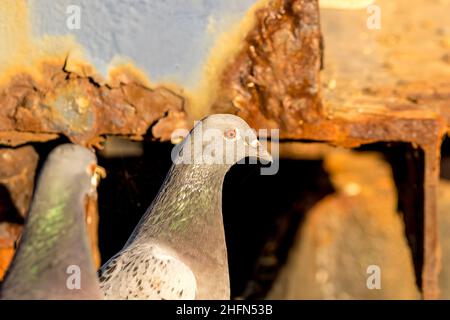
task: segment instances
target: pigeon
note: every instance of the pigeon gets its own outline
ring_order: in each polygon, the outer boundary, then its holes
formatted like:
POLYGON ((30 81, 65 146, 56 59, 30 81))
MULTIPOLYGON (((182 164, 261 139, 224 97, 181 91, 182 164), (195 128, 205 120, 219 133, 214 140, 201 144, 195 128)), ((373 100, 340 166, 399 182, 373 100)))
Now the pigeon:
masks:
POLYGON ((173 300, 201 300, 210 299, 225 300, 230 299, 230 288, 227 255, 222 213, 222 191, 225 175, 232 165, 248 157, 261 159, 263 163, 272 161, 271 156, 258 140, 255 133, 244 120, 237 116, 228 114, 213 114, 198 122, 182 142, 173 149, 172 156, 173 163, 159 192, 141 219, 123 248, 100 268, 99 273, 100 285, 106 299, 173 300))
POLYGON ((32 299, 43 299, 47 300, 60 299, 103 299, 92 258, 85 220, 85 210, 87 196, 95 194, 99 178, 97 172, 96 158, 94 153, 80 145, 64 144, 55 148, 48 157, 41 172, 30 210, 25 223, 24 232, 20 240, 18 248, 5 277, 0 294, 1 299, 32 299))

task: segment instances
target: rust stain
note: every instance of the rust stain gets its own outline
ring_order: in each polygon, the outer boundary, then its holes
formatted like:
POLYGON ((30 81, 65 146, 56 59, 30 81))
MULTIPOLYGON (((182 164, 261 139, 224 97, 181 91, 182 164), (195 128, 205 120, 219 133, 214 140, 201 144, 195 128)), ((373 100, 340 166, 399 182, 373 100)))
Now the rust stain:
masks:
MULTIPOLYGON (((153 85, 144 72, 138 68, 132 63, 126 60, 122 59, 116 57, 109 65, 108 74, 107 84, 112 87, 118 87, 123 84, 127 84, 136 83, 140 84, 150 89, 153 85)), ((173 85, 170 89, 171 89, 175 92, 180 89, 173 85)))
POLYGON ((319 119, 321 104, 319 93, 319 79, 321 48, 321 40, 318 5, 317 1, 297 1, 275 0, 256 12, 256 25, 247 36, 243 48, 223 74, 220 89, 219 97, 213 107, 213 112, 229 112, 236 113, 245 119, 253 126, 257 128, 280 128, 284 135, 300 136, 302 121, 314 122, 319 119))
POLYGON ((319 78, 322 53, 318 6, 316 1, 303 1, 275 0, 256 12, 257 20, 256 26, 248 34, 242 49, 236 57, 228 66, 223 74, 218 98, 212 108, 212 112, 227 112, 237 114, 245 119, 255 128, 278 128, 282 139, 303 139, 330 142, 337 145, 352 147, 377 141, 404 141, 426 146, 434 142, 447 124, 443 116, 448 117, 446 108, 450 94, 448 82, 433 83, 432 90, 422 90, 431 86, 418 80, 413 82, 399 83, 395 86, 375 86, 362 92, 350 92, 348 96, 327 96, 323 100, 319 78))
MULTIPOLYGON (((190 118, 195 119, 200 119, 214 111, 211 109, 217 97, 220 90, 222 77, 226 71, 230 62, 235 58, 246 44, 245 39, 250 32, 254 29, 257 19, 256 12, 264 8, 269 4, 270 0, 258 0, 252 7, 247 10, 244 17, 237 21, 231 17, 221 17, 232 21, 231 25, 226 31, 222 31, 219 35, 215 37, 214 44, 209 53, 209 57, 203 65, 201 77, 198 84, 191 90, 185 92, 187 103, 187 108, 190 118)), ((208 23, 206 33, 211 34, 217 33, 214 20, 208 23)))
POLYGON ((12 259, 15 251, 15 241, 19 238, 22 231, 22 225, 10 223, 1 223, 0 226, 0 281, 3 279, 4 275, 7 270, 12 259))
POLYGON ((90 243, 91 251, 93 256, 94 264, 96 269, 100 268, 101 264, 101 258, 98 243, 98 228, 99 220, 98 207, 98 203, 97 194, 89 195, 86 200, 86 213, 85 220, 87 228, 88 236, 90 243))
POLYGON ((61 36, 47 36, 37 39, 32 36, 33 33, 30 20, 28 2, 25 0, 5 0, 0 2, 0 26, 2 45, 0 48, 0 86, 8 85, 17 75, 24 74, 30 75, 37 81, 45 81, 46 72, 43 72, 42 67, 48 64, 63 65, 69 51, 78 60, 82 59, 85 61, 83 53, 83 48, 76 42, 75 37, 71 35, 61 36))
POLYGON ((439 280, 439 273, 441 269, 441 251, 439 239, 439 231, 437 205, 438 187, 440 176, 440 160, 441 138, 425 148, 425 182, 424 191, 425 195, 424 236, 424 245, 425 249, 424 256, 424 266, 422 272, 422 286, 423 294, 425 299, 438 299, 440 295, 439 280))
MULTIPOLYGON (((125 83, 120 81, 117 87, 96 83, 92 78, 80 76, 53 65, 46 65, 42 68, 47 75, 46 81, 38 82, 29 75, 23 74, 16 76, 8 87, 0 91, 0 105, 3 106, 0 119, 0 132, 12 132, 43 134, 50 138, 60 134, 66 135, 72 142, 91 147, 97 145, 102 135, 111 134, 129 136, 134 139, 140 139, 146 134, 148 129, 163 118, 165 124, 156 127, 158 135, 153 137, 167 139, 170 135, 166 128, 184 128, 188 126, 184 109, 184 98, 163 87, 149 88, 139 83, 131 82, 125 83)), ((12 135, 8 138, 14 141, 16 137, 12 135)), ((2 140, 6 145, 8 141, 2 140)), ((131 74, 128 79, 133 79, 131 74)))

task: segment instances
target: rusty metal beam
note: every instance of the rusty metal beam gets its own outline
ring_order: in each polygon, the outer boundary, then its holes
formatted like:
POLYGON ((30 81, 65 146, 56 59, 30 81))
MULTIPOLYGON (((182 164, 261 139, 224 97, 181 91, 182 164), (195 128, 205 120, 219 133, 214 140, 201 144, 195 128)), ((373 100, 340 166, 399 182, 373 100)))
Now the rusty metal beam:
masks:
POLYGON ((0 117, 0 144, 15 145, 29 141, 42 141, 53 139, 59 134, 65 135, 73 142, 88 146, 98 145, 102 135, 111 134, 128 136, 132 139, 141 139, 151 126, 155 137, 168 140, 173 127, 186 127, 183 98, 162 87, 151 89, 137 83, 121 83, 116 87, 112 87, 95 83, 91 78, 82 77, 66 71, 61 67, 46 65, 44 69, 46 74, 44 82, 37 82, 28 75, 17 76, 0 94, 0 103, 2 110, 0 117))

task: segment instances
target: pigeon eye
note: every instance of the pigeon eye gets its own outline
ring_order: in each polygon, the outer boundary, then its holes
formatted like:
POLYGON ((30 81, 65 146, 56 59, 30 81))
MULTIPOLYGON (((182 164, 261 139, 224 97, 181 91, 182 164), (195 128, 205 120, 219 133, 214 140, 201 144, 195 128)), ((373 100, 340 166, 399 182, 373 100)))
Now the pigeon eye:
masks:
POLYGON ((229 129, 224 132, 224 137, 229 140, 233 140, 236 139, 237 135, 237 133, 236 129, 229 129))

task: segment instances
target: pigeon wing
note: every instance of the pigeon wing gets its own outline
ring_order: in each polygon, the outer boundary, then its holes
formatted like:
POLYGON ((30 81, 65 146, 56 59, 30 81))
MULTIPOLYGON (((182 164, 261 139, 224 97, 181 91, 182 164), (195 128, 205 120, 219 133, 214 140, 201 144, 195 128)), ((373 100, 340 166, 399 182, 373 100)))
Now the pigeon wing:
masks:
POLYGON ((158 247, 158 245, 146 245, 132 246, 120 252, 106 263, 102 267, 99 271, 100 285, 106 299, 131 299, 154 300, 171 300, 180 299, 184 300, 195 299, 196 287, 196 280, 194 275, 190 268, 179 259, 158 247))

